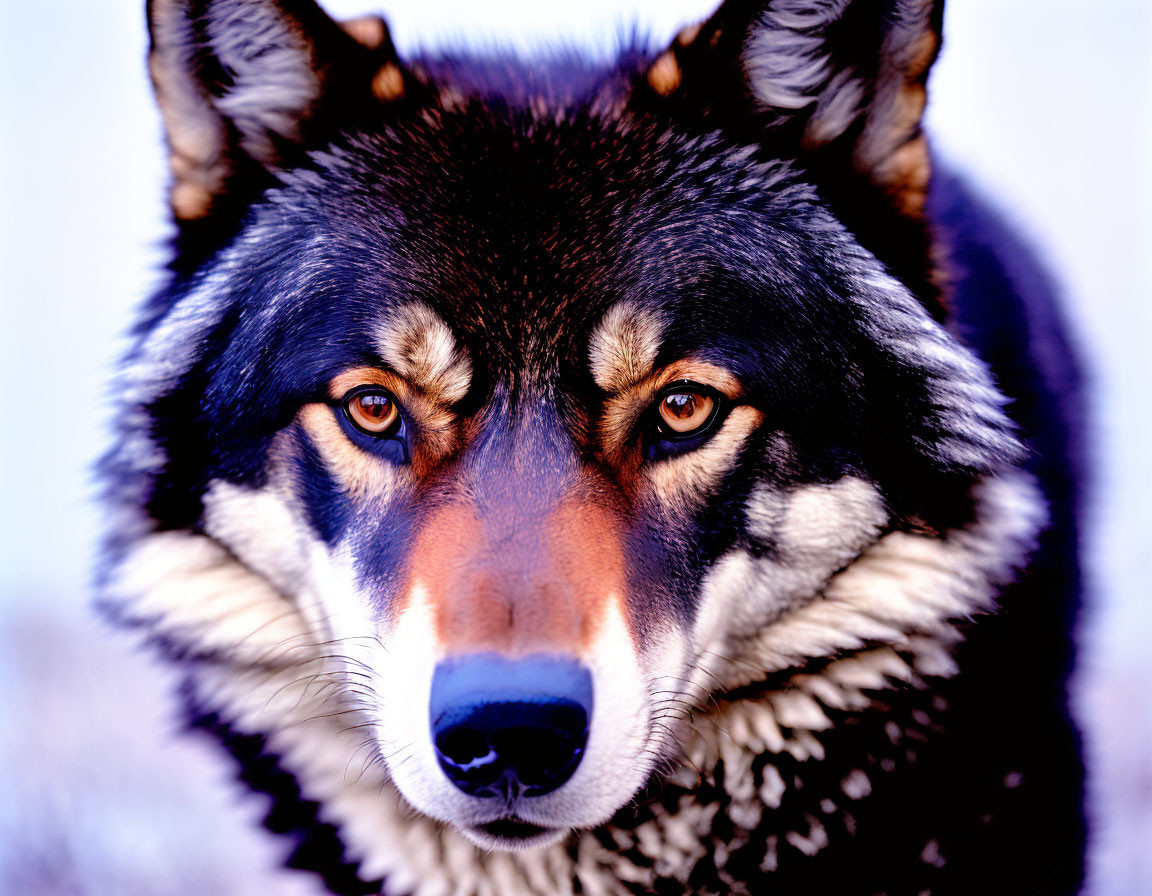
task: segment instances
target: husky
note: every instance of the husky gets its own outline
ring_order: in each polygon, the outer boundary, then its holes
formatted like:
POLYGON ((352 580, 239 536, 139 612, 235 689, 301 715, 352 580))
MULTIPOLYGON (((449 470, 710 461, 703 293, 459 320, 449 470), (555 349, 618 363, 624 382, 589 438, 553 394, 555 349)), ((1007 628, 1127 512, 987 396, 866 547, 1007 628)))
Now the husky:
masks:
POLYGON ((1078 384, 1072 356, 1045 275, 1017 238, 932 155, 921 125, 928 74, 941 42, 942 4, 928 0, 731 0, 662 49, 628 48, 608 67, 571 58, 529 63, 499 57, 402 59, 378 17, 337 23, 309 0, 149 0, 150 68, 168 139, 175 234, 169 278, 143 310, 118 382, 117 443, 103 465, 111 524, 100 578, 100 606, 181 670, 188 725, 217 739, 250 789, 268 796, 267 826, 293 844, 288 864, 317 873, 333 894, 1072 894, 1083 879, 1082 760, 1065 698, 1077 598, 1078 384))

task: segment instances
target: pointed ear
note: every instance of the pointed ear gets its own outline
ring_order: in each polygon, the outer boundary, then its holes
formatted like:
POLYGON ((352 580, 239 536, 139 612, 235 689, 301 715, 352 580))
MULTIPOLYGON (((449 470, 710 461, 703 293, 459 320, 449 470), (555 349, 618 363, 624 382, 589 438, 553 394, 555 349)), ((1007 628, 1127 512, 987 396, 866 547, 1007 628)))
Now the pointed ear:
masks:
POLYGON ((149 0, 150 70, 167 133, 173 179, 171 205, 178 222, 194 221, 208 216, 238 183, 240 175, 283 168, 338 117, 373 102, 388 101, 404 95, 405 77, 382 19, 361 19, 339 27, 310 0, 149 0))
POLYGON ((640 88, 649 103, 664 104, 717 126, 732 127, 780 149, 780 154, 837 176, 847 173, 866 180, 899 212, 916 217, 923 209, 929 174, 928 148, 920 130, 928 72, 940 45, 943 1, 937 0, 728 0, 705 24, 683 31, 671 47, 654 61, 640 88))

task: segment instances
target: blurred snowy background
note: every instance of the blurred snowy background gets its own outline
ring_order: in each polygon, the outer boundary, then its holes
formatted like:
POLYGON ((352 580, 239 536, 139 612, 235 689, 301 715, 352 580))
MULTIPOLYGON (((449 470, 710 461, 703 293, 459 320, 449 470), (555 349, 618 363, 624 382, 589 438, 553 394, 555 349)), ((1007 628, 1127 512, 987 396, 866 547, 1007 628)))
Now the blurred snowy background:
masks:
MULTIPOLYGON (((253 831, 260 802, 242 796, 205 743, 173 736, 174 719, 166 694, 171 678, 90 617, 86 588, 101 511, 93 505, 89 466, 106 442, 106 383, 133 308, 155 283, 166 228, 163 208, 164 152, 146 77, 142 1, 68 0, 39 4, 0 0, 0 383, 5 411, 0 423, 0 894, 88 895, 312 894, 309 881, 275 869, 283 846, 253 831)), ((942 155, 964 169, 1041 250, 1063 286, 1094 387, 1097 477, 1087 556, 1091 585, 1075 698, 1087 740, 1095 833, 1088 891, 1095 896, 1152 895, 1152 595, 1145 570, 1152 559, 1149 356, 1152 352, 1152 7, 1147 0, 950 0, 944 51, 931 83, 930 124, 942 155)), ((373 10, 387 13, 400 48, 502 42, 526 53, 559 38, 599 53, 634 23, 663 43, 682 25, 707 15, 714 0, 553 3, 446 0, 327 0, 326 7, 340 18, 373 10)))

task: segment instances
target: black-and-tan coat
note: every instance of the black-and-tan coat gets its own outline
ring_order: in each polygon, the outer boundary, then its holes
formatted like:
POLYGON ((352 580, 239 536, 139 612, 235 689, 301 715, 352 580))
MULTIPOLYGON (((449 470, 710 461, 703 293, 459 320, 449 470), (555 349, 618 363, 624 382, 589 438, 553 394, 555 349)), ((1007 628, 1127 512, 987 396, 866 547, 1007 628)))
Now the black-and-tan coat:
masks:
POLYGON ((628 52, 607 72, 570 62, 535 69, 501 60, 400 60, 378 19, 337 26, 308 0, 153 0, 151 68, 169 137, 177 234, 172 280, 148 305, 121 379, 120 443, 104 465, 115 520, 101 585, 103 607, 147 636, 184 669, 193 725, 213 731, 240 760, 243 780, 274 798, 268 825, 300 841, 293 863, 320 872, 334 892, 403 894, 868 893, 1073 893, 1081 875, 1080 762, 1063 695, 1076 586, 1074 450, 1075 380, 1042 278, 999 226, 932 165, 920 126, 928 70, 940 43, 939 3, 853 0, 732 0, 661 53, 628 52), (473 656, 561 657, 587 671, 595 698, 579 763, 562 786, 540 795, 471 796, 444 776, 429 731, 429 690, 442 663, 473 656))

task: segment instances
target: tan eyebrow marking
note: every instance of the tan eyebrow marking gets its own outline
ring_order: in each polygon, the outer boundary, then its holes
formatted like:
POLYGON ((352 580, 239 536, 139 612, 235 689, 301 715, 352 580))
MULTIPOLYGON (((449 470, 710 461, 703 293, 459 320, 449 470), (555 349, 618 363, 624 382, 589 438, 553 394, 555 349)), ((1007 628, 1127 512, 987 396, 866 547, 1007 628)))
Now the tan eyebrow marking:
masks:
POLYGON ((384 361, 401 377, 434 400, 446 405, 454 404, 466 395, 471 381, 471 364, 465 352, 458 345, 450 328, 432 309, 422 303, 412 303, 393 310, 376 332, 376 347, 384 361))
POLYGON ((595 329, 590 343, 589 354, 591 372, 596 383, 607 392, 617 394, 624 392, 638 383, 651 371, 661 344, 662 323, 657 313, 625 299, 612 306, 595 329))

